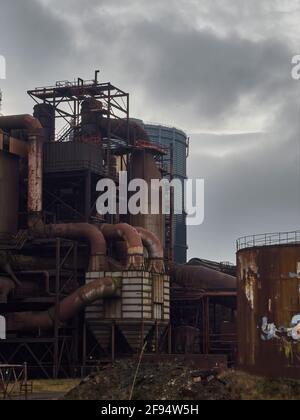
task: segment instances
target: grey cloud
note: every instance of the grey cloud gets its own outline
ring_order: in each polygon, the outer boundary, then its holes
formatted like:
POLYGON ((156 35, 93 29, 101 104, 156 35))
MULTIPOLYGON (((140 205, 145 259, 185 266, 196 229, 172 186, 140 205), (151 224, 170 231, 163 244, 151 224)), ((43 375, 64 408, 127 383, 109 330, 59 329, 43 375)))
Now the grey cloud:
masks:
MULTIPOLYGON (((267 147, 254 148, 246 153, 233 154, 225 158, 217 157, 208 152, 203 153, 201 148, 202 136, 194 136, 192 146, 197 152, 190 161, 189 172, 191 177, 204 177, 206 185, 205 204, 205 220, 203 225, 189 230, 190 246, 189 257, 200 256, 234 262, 235 242, 238 237, 250 234, 294 230, 299 227, 300 202, 299 149, 299 142, 296 137, 285 144, 276 142, 276 136, 273 142, 267 142, 267 147)), ((248 136, 236 136, 240 142, 248 142, 248 136)), ((235 135, 230 142, 235 143, 235 135)), ((229 141, 227 136, 223 141, 229 141)), ((263 136, 259 138, 263 143, 263 136)))
MULTIPOLYGON (((139 44, 145 44, 150 53, 149 59, 145 64, 144 69, 140 69, 142 75, 148 67, 146 82, 149 94, 159 98, 161 103, 168 105, 170 110, 176 110, 176 104, 184 104, 187 110, 197 116, 199 126, 210 120, 212 128, 222 123, 224 118, 235 111, 243 96, 259 94, 261 100, 278 97, 284 88, 289 72, 289 52, 282 44, 271 41, 257 43, 231 36, 225 39, 217 37, 211 33, 202 31, 178 32, 169 31, 164 28, 144 25, 139 30, 138 44, 135 49, 139 51, 139 44)), ((255 107, 255 96, 252 105, 255 107)))
POLYGON ((299 0, 280 1, 260 0, 172 0, 164 1, 128 0, 91 0, 85 3, 78 0, 1 0, 0 53, 7 57, 8 79, 2 82, 0 87, 4 90, 4 112, 30 112, 32 104, 24 92, 29 88, 79 76, 90 78, 95 68, 101 67, 101 79, 109 80, 131 93, 131 113, 135 116, 181 127, 191 134, 190 174, 194 177, 204 177, 206 181, 206 217, 204 225, 190 231, 190 255, 234 260, 234 241, 238 235, 269 230, 293 229, 299 226, 300 193, 299 152, 299 101, 300 85, 290 79, 290 61, 299 40, 299 0), (195 134, 204 131, 216 131, 219 135, 195 134), (235 135, 229 133, 233 130, 252 133, 235 135))
MULTIPOLYGON (((80 16, 82 23, 77 26, 82 48, 75 51, 79 69, 86 67, 86 62, 98 62, 129 89, 133 90, 135 95, 147 100, 149 109, 160 108, 157 114, 161 115, 172 123, 174 119, 185 128, 198 129, 202 127, 214 129, 225 124, 226 119, 236 113, 237 117, 250 110, 259 114, 265 103, 279 102, 287 88, 287 83, 290 72, 290 60, 292 53, 289 48, 288 44, 275 38, 256 41, 242 37, 232 30, 228 16, 228 32, 226 36, 218 36, 213 29, 198 29, 192 25, 188 26, 187 18, 188 14, 181 14, 174 8, 159 7, 157 12, 153 14, 153 8, 145 6, 144 2, 112 3, 105 1, 94 2, 90 14, 84 8, 80 16), (247 109, 243 110, 241 100, 247 98, 247 109), (86 57, 85 62, 79 59, 81 53, 86 57)), ((187 2, 187 10, 197 10, 195 4, 187 2)), ((240 9, 233 5, 234 15, 241 14, 240 9)), ((246 14, 250 17, 254 10, 250 8, 246 14)), ((214 9, 219 6, 219 2, 213 2, 214 9)), ((148 116, 156 118, 153 110, 148 116)), ((73 11, 78 18, 76 6, 73 11)), ((133 108, 136 100, 133 96, 133 108)), ((145 114, 149 113, 145 105, 145 114)), ((200 17, 203 11, 199 8, 200 17)), ((139 102, 135 108, 140 108, 139 102)))
POLYGON ((52 15, 47 8, 43 7, 37 0, 16 0, 12 1, 6 0, 1 0, 0 52, 6 57, 7 65, 7 81, 3 83, 3 86, 5 102, 11 111, 20 112, 22 106, 30 103, 26 96, 26 90, 39 85, 49 84, 51 81, 51 74, 63 75, 66 71, 67 65, 67 61, 72 53, 72 39, 65 22, 52 15))

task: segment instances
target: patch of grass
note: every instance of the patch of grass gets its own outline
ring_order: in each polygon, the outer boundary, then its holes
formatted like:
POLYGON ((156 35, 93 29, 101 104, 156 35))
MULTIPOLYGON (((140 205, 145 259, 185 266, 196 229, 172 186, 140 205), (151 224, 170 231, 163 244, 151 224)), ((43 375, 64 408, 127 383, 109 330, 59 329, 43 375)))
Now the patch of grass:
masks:
POLYGON ((81 380, 75 379, 62 379, 60 380, 34 380, 33 383, 33 392, 36 393, 64 393, 66 394, 79 385, 80 381, 81 380))
POLYGON ((284 379, 278 380, 273 380, 261 377, 251 375, 241 372, 228 372, 223 375, 223 378, 230 392, 232 399, 239 400, 300 400, 300 381, 284 379))

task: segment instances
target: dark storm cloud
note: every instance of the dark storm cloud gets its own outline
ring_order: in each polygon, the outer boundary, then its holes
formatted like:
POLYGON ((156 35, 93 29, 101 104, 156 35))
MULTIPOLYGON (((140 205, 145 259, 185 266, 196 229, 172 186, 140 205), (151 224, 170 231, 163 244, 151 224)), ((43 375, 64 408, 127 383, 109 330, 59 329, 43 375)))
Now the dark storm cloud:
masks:
MULTIPOLYGON (((187 112, 191 112, 193 117, 198 117, 197 126, 207 123, 216 129, 218 124, 223 123, 224 119, 235 111, 243 97, 249 97, 254 108, 256 100, 261 107, 262 102, 277 100, 283 95, 289 73, 290 52, 285 46, 278 42, 270 40, 259 42, 250 41, 231 35, 225 38, 221 38, 208 31, 177 31, 169 30, 161 25, 141 24, 137 30, 139 35, 136 39, 134 51, 140 51, 145 44, 149 55, 143 67, 137 62, 135 77, 140 77, 153 101, 159 101, 161 106, 168 106, 169 110, 175 113, 177 107, 185 108, 187 112)), ((134 54, 131 54, 128 66, 135 61, 134 54)))
MULTIPOLYGON (((18 69, 9 73, 13 78, 21 67, 25 78, 48 84, 56 73, 57 79, 76 76, 83 73, 91 72, 100 65, 110 77, 114 77, 134 93, 132 100, 134 109, 140 109, 139 97, 147 101, 142 112, 147 116, 156 119, 155 109, 158 115, 187 129, 200 130, 204 127, 215 130, 226 123, 226 119, 243 111, 241 100, 247 98, 247 106, 253 113, 266 102, 277 102, 283 95, 289 71, 291 53, 288 46, 278 40, 268 39, 259 42, 241 37, 229 27, 227 37, 217 35, 213 29, 198 29, 189 23, 190 13, 181 13, 184 7, 174 8, 160 7, 154 2, 159 12, 153 13, 153 7, 149 6, 149 13, 145 13, 145 2, 128 1, 136 9, 124 6, 124 2, 91 1, 88 8, 75 0, 62 2, 33 0, 9 2, 5 0, 2 6, 4 22, 14 22, 17 29, 14 36, 7 36, 8 24, 1 25, 1 39, 5 40, 3 48, 11 69, 18 69), (10 58, 11 51, 15 55, 10 58)), ((241 7, 224 8, 218 7, 219 14, 230 21, 230 16, 242 16, 241 7)), ((187 4, 186 10, 196 11, 194 2, 176 2, 182 5, 187 4)), ((212 7, 221 6, 218 2, 206 7, 204 15, 207 19, 212 7)))
MULTIPOLYGON (((247 13, 243 15, 241 3, 228 8, 222 7, 220 2, 201 2, 206 6, 203 13, 200 7, 199 15, 209 19, 218 6, 218 14, 223 17, 222 26, 227 21, 227 36, 218 34, 214 28, 205 26, 200 29, 191 22, 191 15, 187 11, 198 10, 193 2, 176 2, 187 6, 184 14, 182 8, 165 8, 153 2, 158 11, 152 6, 145 6, 146 2, 121 2, 93 1, 89 9, 83 8, 81 14, 76 7, 79 3, 75 1, 68 14, 65 0, 58 10, 49 6, 49 12, 74 25, 73 37, 78 47, 75 51, 79 70, 84 72, 88 64, 99 63, 108 74, 124 84, 126 88, 134 93, 132 99, 133 109, 141 110, 139 100, 145 102, 143 114, 157 120, 161 117, 189 129, 216 129, 227 123, 226 119, 236 114, 253 112, 253 119, 263 106, 281 101, 285 93, 290 71, 290 60, 292 52, 285 39, 281 37, 268 38, 258 41, 240 35, 231 25, 237 15, 250 22, 255 20, 254 7, 247 7, 247 13), (241 106, 242 100, 247 100, 247 106, 241 106)), ((258 7, 259 16, 264 16, 262 6, 258 7)))
POLYGON ((11 111, 21 112, 21 107, 25 104, 26 98, 25 91, 36 86, 47 84, 51 79, 51 74, 55 73, 63 75, 67 68, 67 62, 72 53, 72 39, 65 22, 52 15, 47 8, 43 7, 37 0, 1 0, 0 48, 0 54, 4 55, 7 62, 7 81, 3 83, 3 86, 5 102, 11 111))
POLYGON ((182 0, 154 1, 138 0, 91 0, 85 3, 78 0, 1 0, 0 54, 7 56, 8 79, 0 83, 5 95, 4 112, 31 112, 31 102, 26 98, 25 89, 79 76, 90 78, 95 68, 101 68, 101 79, 109 80, 131 93, 131 113, 135 116, 181 127, 191 135, 190 176, 206 179, 206 217, 204 225, 190 231, 190 255, 234 260, 234 241, 238 235, 263 231, 293 229, 299 226, 300 197, 299 110, 300 85, 290 78, 290 65, 292 54, 300 53, 299 0, 182 0))

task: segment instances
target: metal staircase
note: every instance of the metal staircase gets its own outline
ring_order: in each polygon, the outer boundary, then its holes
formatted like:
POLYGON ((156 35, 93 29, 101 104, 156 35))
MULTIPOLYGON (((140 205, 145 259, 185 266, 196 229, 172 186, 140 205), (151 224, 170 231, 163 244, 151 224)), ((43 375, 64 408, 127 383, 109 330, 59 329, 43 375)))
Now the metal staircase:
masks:
POLYGON ((68 123, 57 133, 55 137, 55 141, 61 142, 65 142, 70 140, 70 137, 76 128, 74 125, 68 123))

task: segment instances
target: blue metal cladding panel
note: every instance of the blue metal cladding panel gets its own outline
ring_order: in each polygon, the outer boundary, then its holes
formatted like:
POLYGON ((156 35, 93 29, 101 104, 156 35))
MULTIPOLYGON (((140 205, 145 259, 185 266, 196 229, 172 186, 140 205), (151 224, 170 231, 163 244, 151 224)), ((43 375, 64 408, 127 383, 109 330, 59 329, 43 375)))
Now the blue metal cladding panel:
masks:
MULTIPOLYGON (((174 176, 182 180, 183 183, 187 176, 187 135, 182 131, 175 128, 162 126, 163 125, 145 124, 143 125, 150 138, 153 142, 168 148, 173 144, 173 154, 174 176)), ((186 263, 187 259, 187 238, 186 215, 174 215, 174 238, 175 236, 174 253, 175 261, 180 264, 186 263)), ((183 196, 181 200, 185 200, 183 196)))

